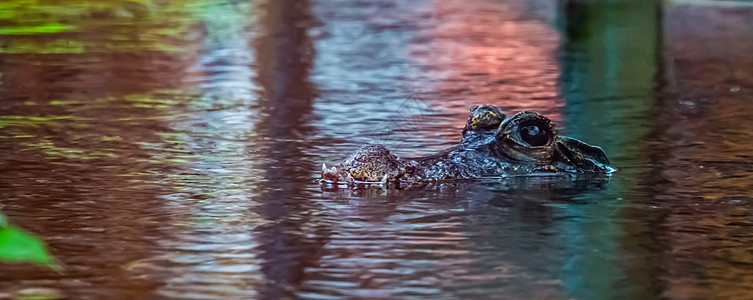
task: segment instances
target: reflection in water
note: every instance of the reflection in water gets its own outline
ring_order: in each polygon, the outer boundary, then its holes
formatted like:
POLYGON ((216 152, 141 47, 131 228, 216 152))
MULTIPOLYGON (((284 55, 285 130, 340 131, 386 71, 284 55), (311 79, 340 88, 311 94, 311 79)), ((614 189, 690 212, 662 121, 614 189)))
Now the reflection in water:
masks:
POLYGON ((315 92, 308 78, 314 54, 308 32, 314 21, 311 15, 308 1, 290 0, 268 2, 260 20, 265 32, 254 43, 256 49, 259 75, 256 79, 262 87, 262 96, 260 100, 261 115, 257 122, 257 141, 265 144, 267 148, 266 154, 261 158, 264 182, 258 187, 259 195, 254 199, 259 205, 253 209, 269 223, 254 229, 254 234, 260 245, 260 256, 263 260, 261 267, 265 277, 265 285, 259 289, 262 296, 269 299, 293 298, 304 279, 305 269, 317 264, 321 250, 328 239, 327 224, 317 220, 317 214, 307 199, 307 189, 311 188, 310 184, 300 184, 311 180, 311 169, 316 169, 314 158, 305 152, 311 145, 306 141, 313 133, 312 127, 306 124, 311 112, 315 92))
POLYGON ((254 178, 262 177, 261 171, 250 172, 249 177, 234 176, 255 169, 253 162, 264 159, 252 153, 245 153, 245 142, 251 138, 254 127, 247 121, 258 117, 259 111, 253 108, 259 88, 251 79, 255 72, 251 67, 253 53, 249 46, 252 32, 247 32, 255 18, 253 6, 247 3, 214 3, 203 8, 201 13, 205 18, 205 35, 197 64, 187 71, 183 80, 187 85, 197 85, 200 89, 200 96, 188 95, 183 97, 197 98, 189 103, 184 117, 170 119, 171 132, 166 142, 155 147, 165 147, 171 144, 191 155, 184 159, 180 169, 167 173, 165 183, 174 186, 175 193, 162 196, 171 210, 186 210, 187 220, 175 225, 172 238, 160 241, 160 247, 174 250, 137 262, 137 270, 168 270, 170 274, 155 292, 158 297, 179 298, 255 298, 259 293, 253 288, 262 284, 263 276, 259 266, 261 261, 256 252, 259 245, 250 231, 265 221, 250 210, 256 193, 248 191, 248 187, 260 185, 254 178))
POLYGON ((438 99, 451 99, 455 101, 438 101, 431 103, 442 111, 454 113, 457 117, 451 120, 455 124, 463 122, 471 105, 482 103, 494 104, 511 114, 523 110, 535 110, 549 117, 557 123, 561 122, 560 109, 562 105, 557 97, 557 76, 560 68, 552 54, 556 51, 558 37, 547 23, 547 16, 528 11, 525 7, 537 2, 511 1, 504 2, 483 0, 479 1, 439 0, 434 3, 432 13, 434 17, 432 24, 419 38, 427 41, 412 45, 412 58, 422 66, 422 72, 431 78, 431 84, 438 94, 438 99))
MULTIPOLYGON (((568 1, 560 7, 559 25, 565 37, 560 53, 563 67, 561 78, 562 92, 567 104, 565 110, 568 129, 576 138, 583 138, 602 147, 625 176, 646 178, 645 171, 634 167, 648 164, 647 158, 642 156, 645 146, 644 139, 650 129, 647 120, 657 98, 654 88, 661 61, 656 61, 661 52, 661 27, 659 6, 653 3, 631 3, 622 5, 604 2, 586 2, 568 1)), ((652 272, 654 268, 652 261, 644 259, 644 249, 639 248, 622 251, 624 236, 651 238, 643 229, 622 225, 616 217, 623 213, 626 203, 643 201, 644 195, 632 192, 640 188, 632 181, 616 181, 608 190, 611 199, 621 199, 610 206, 582 206, 569 208, 575 213, 595 216, 580 222, 567 223, 567 236, 580 236, 569 244, 568 256, 572 257, 562 270, 563 284, 568 294, 580 299, 618 298, 644 299, 656 292, 643 287, 653 285, 653 279, 645 276, 640 272, 652 272), (635 283, 630 285, 615 285, 623 277, 635 283), (599 254, 588 253, 593 249, 601 249, 599 254)))
MULTIPOLYGON (((65 266, 65 271, 59 274, 20 266, 2 266, 0 290, 9 291, 29 286, 48 285, 64 290, 71 298, 93 297, 100 298, 115 294, 127 298, 145 298, 165 273, 158 270, 145 274, 131 271, 131 263, 157 253, 157 242, 173 234, 159 225, 180 223, 183 217, 182 210, 168 210, 159 195, 171 193, 173 187, 161 184, 163 170, 171 170, 178 164, 164 158, 166 148, 156 152, 146 145, 162 142, 162 134, 168 131, 165 121, 173 113, 165 108, 172 100, 169 95, 160 97, 158 91, 179 88, 178 74, 186 69, 191 56, 174 53, 143 51, 84 52, 80 52, 62 53, 8 51, 0 57, 2 71, 0 125, 2 129, 0 189, 2 208, 14 221, 43 236, 53 252, 65 266)), ((138 35, 139 25, 102 26, 92 38, 117 34, 138 35)), ((3 35, 8 50, 28 40, 43 43, 55 36, 3 35)), ((2 14, 21 16, 8 22, 21 21, 26 11, 12 8, 2 14)), ((79 33, 55 33, 50 35, 80 36, 86 33, 87 27, 82 26, 79 33)))
POLYGON ((665 260, 660 262, 663 272, 659 275, 666 286, 664 296, 675 298, 699 297, 723 299, 748 298, 753 290, 749 280, 753 275, 749 268, 753 255, 748 250, 753 243, 753 238, 750 234, 750 191, 752 187, 751 150, 753 146, 748 136, 753 128, 749 121, 752 111, 750 105, 753 63, 747 55, 753 48, 753 38, 742 28, 752 28, 753 12, 750 8, 741 9, 716 7, 707 7, 701 10, 682 5, 671 6, 665 24, 667 35, 666 94, 656 112, 656 132, 652 137, 652 162, 657 167, 652 171, 655 179, 650 183, 648 204, 661 207, 662 214, 657 223, 656 239, 666 250, 665 260))
POLYGON ((324 262, 312 271, 312 279, 305 290, 336 296, 368 296, 393 297, 401 295, 421 296, 442 295, 456 297, 482 298, 492 294, 502 294, 514 298, 532 298, 563 297, 557 290, 561 283, 556 276, 556 267, 563 264, 561 232, 561 224, 581 217, 561 208, 573 205, 592 205, 590 200, 576 200, 585 193, 596 192, 607 183, 588 181, 562 182, 552 178, 510 178, 502 181, 492 180, 486 182, 431 186, 421 190, 389 191, 372 190, 355 192, 339 190, 324 194, 326 208, 342 218, 332 230, 337 232, 323 253, 324 262), (341 281, 346 280, 347 288, 327 284, 332 280, 341 281))
POLYGON ((66 269, 61 274, 26 265, 0 265, 0 297, 27 288, 50 287, 72 299, 381 298, 484 298, 496 294, 512 299, 556 299, 751 298, 750 203, 751 178, 750 107, 746 102, 753 94, 751 8, 644 3, 603 4, 591 1, 490 1, 421 0, 417 1, 244 1, 212 0, 43 2, 27 9, 26 0, 0 2, 0 149, 0 209, 12 222, 43 238, 66 269), (314 181, 322 161, 337 161, 365 142, 381 142, 405 157, 432 152, 457 142, 470 105, 484 102, 502 106, 509 112, 533 108, 555 119, 561 132, 604 147, 619 171, 607 182, 523 178, 435 185, 409 190, 323 191, 314 181))
POLYGON ((448 143, 436 137, 447 124, 430 106, 427 100, 432 97, 421 85, 426 85, 427 81, 418 67, 409 63, 409 48, 417 37, 419 27, 424 22, 431 22, 430 18, 420 15, 432 1, 418 1, 402 2, 388 1, 371 3, 361 1, 338 0, 324 2, 316 1, 311 10, 321 17, 322 25, 312 29, 316 57, 311 77, 322 94, 314 104, 315 112, 319 120, 314 121, 329 150, 341 157, 331 157, 331 161, 340 160, 357 147, 365 143, 381 143, 401 154, 412 154, 427 146, 436 149, 446 147, 448 143), (416 135, 422 132, 433 132, 434 136, 427 138, 416 135), (418 81, 419 86, 412 86, 418 81))

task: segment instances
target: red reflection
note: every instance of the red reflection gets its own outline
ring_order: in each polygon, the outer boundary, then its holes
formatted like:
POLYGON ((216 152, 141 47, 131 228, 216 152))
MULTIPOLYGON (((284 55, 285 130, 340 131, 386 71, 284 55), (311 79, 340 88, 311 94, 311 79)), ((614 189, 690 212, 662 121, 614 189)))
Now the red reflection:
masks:
POLYGON ((422 76, 427 76, 432 87, 416 86, 416 90, 425 91, 429 89, 440 94, 428 100, 433 109, 451 115, 449 123, 440 129, 444 138, 455 142, 458 138, 458 128, 464 124, 470 106, 474 104, 487 103, 502 107, 509 115, 522 110, 533 110, 541 112, 556 122, 561 120, 561 108, 564 103, 558 99, 558 89, 557 85, 560 69, 555 55, 558 44, 558 35, 549 25, 541 9, 534 13, 528 3, 501 3, 489 0, 475 1, 441 0, 435 2, 432 8, 433 25, 422 32, 409 49, 412 61, 424 68, 422 76))

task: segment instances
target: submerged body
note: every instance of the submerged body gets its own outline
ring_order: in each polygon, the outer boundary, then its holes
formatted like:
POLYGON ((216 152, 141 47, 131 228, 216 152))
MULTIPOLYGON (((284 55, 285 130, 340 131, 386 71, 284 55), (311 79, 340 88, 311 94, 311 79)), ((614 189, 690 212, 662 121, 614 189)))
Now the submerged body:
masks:
POLYGON ((534 112, 522 112, 508 118, 496 107, 490 105, 474 106, 464 129, 461 143, 433 155, 417 158, 398 158, 382 145, 364 145, 347 158, 344 162, 330 168, 323 166, 321 181, 338 185, 354 186, 359 183, 405 183, 410 184, 450 180, 535 174, 607 174, 614 171, 602 149, 565 136, 559 136, 550 120, 534 112))

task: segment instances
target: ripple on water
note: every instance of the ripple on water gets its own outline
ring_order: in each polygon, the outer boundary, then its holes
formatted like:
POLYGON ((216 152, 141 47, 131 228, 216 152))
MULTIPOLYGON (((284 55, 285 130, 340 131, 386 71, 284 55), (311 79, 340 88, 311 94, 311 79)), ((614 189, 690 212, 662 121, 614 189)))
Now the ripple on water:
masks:
POLYGON ((57 273, 26 265, 0 265, 0 297, 47 287, 73 299, 176 299, 487 298, 492 294, 513 299, 684 299, 688 298, 745 299, 752 295, 751 211, 751 97, 753 89, 751 24, 753 10, 743 5, 676 1, 658 7, 635 2, 617 6, 575 1, 562 8, 549 1, 241 1, 176 1, 47 2, 31 7, 15 0, 0 4, 3 43, 0 58, 0 209, 13 223, 43 238, 66 271, 57 273), (383 143, 403 157, 429 154, 458 142, 470 105, 492 103, 511 113, 533 109, 551 118, 563 133, 603 147, 619 171, 603 182, 541 178, 508 178, 429 186, 413 190, 323 191, 315 182, 322 162, 337 162, 363 143, 383 143))

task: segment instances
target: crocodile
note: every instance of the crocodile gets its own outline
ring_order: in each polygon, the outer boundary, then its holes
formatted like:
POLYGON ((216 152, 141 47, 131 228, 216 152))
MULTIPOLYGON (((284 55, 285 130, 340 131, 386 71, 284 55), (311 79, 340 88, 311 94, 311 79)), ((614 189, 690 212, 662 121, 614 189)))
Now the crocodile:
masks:
POLYGON ((321 183, 337 186, 352 187, 367 185, 395 186, 481 178, 538 175, 575 175, 582 174, 600 176, 615 172, 605 153, 600 147, 591 145, 570 137, 559 135, 553 123, 549 119, 538 113, 530 111, 522 111, 508 118, 498 107, 491 105, 476 105, 471 108, 469 117, 462 131, 462 139, 460 143, 437 153, 417 158, 401 158, 395 155, 382 144, 367 144, 362 146, 346 158, 342 163, 329 167, 322 164, 321 183))

